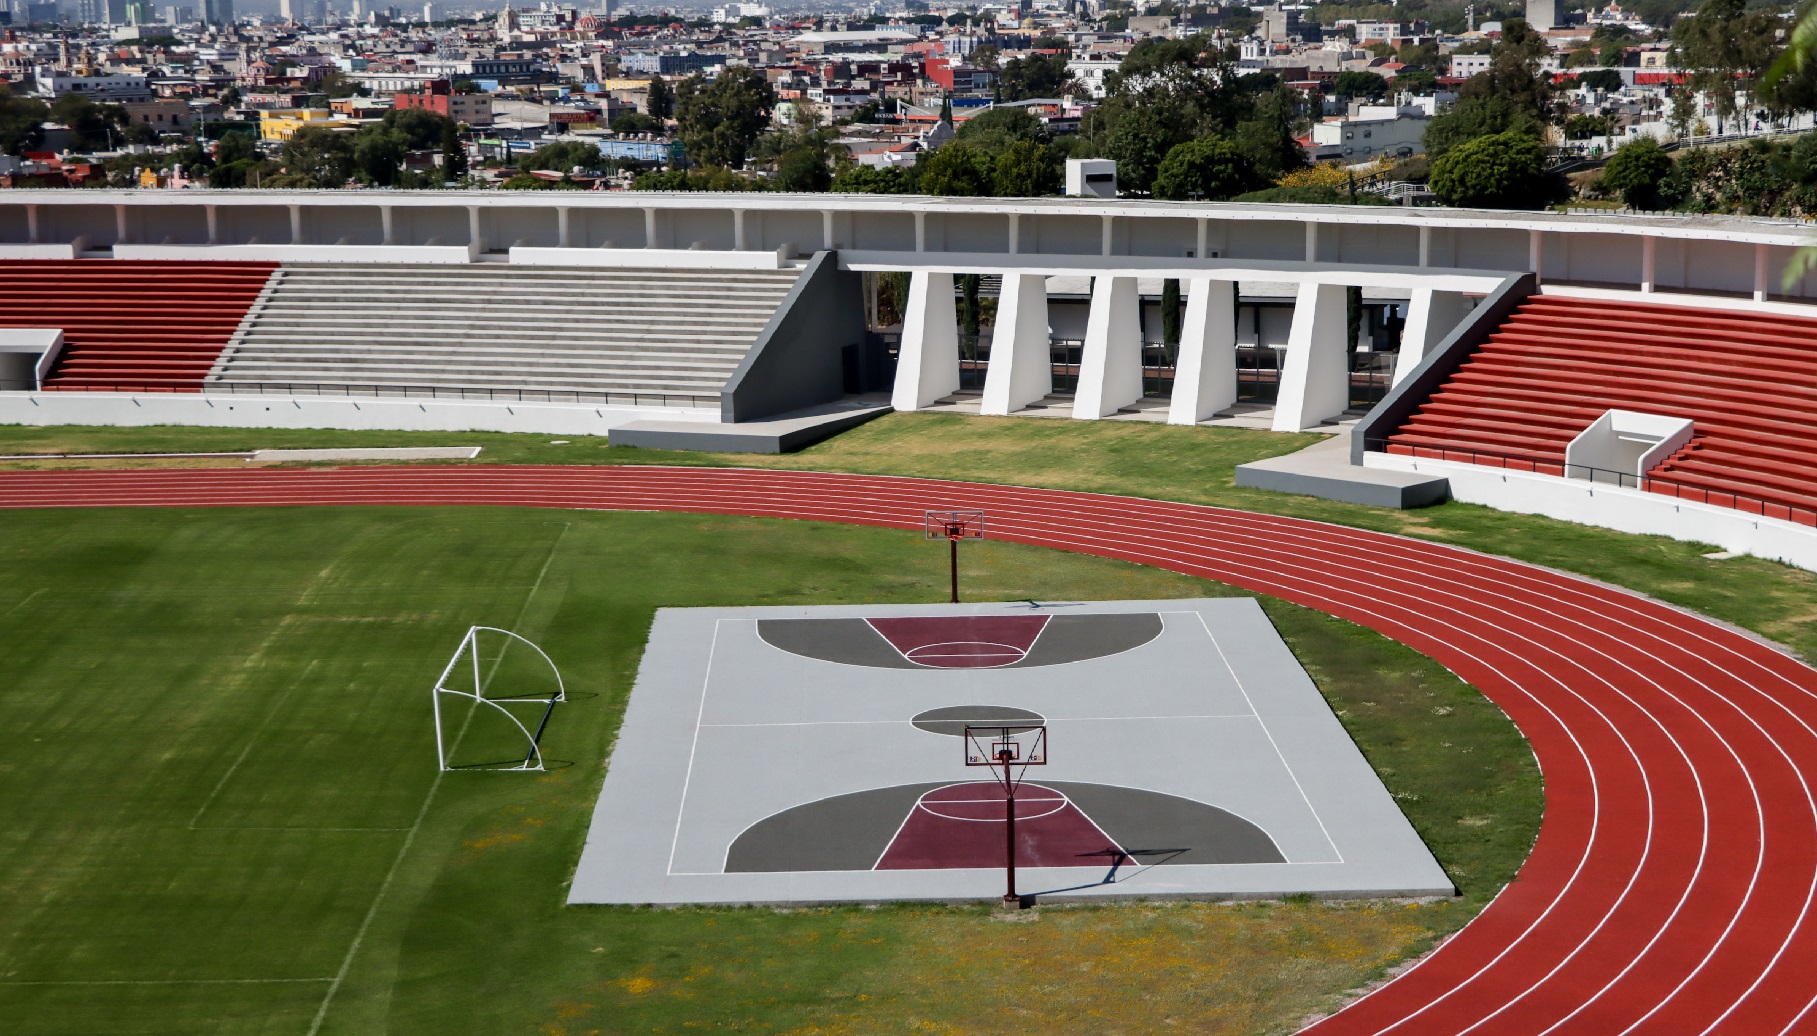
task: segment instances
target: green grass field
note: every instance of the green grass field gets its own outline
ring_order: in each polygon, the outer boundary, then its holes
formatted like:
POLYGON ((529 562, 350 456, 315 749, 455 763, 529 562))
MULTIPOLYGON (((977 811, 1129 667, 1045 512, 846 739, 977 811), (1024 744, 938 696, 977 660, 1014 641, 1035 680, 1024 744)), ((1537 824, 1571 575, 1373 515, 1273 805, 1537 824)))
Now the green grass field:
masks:
MULTIPOLYGON (((1264 605, 1465 895, 1442 903, 1056 906, 1018 915, 936 906, 794 910, 565 908, 565 892, 650 619, 657 606, 943 600, 945 554, 908 532, 730 518, 490 509, 0 511, 0 727, 7 731, 0 786, 0 1029, 10 1034, 251 1033, 1015 1033, 1060 1026, 1096 1033, 1284 1031, 1463 923, 1514 873, 1536 833, 1542 798, 1532 755, 1502 713, 1431 661, 1356 626, 1276 601, 1264 605), (435 772, 427 690, 468 624, 517 629, 559 661, 574 700, 559 707, 546 739, 549 773, 435 772)), ((987 541, 965 551, 968 596, 1107 599, 1219 595, 1229 587, 1117 562, 987 541)))

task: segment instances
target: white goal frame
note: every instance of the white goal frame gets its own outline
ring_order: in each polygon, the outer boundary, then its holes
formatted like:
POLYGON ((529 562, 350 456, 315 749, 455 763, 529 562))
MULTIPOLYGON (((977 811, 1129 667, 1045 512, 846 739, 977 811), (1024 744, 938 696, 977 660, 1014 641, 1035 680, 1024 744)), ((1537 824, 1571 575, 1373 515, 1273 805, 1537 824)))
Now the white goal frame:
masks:
POLYGON ((443 694, 452 695, 490 706, 504 716, 523 733, 529 746, 522 763, 515 766, 495 766, 478 768, 506 771, 541 771, 545 769, 539 741, 555 704, 566 701, 565 686, 558 667, 541 648, 523 636, 501 628, 475 625, 470 627, 436 681, 432 694, 436 746, 439 770, 466 769, 449 765, 443 727, 441 702, 443 694), (478 635, 482 632, 493 632, 509 637, 529 647, 548 664, 556 679, 556 692, 548 698, 532 697, 509 699, 492 699, 483 696, 484 679, 482 675, 478 650, 478 635), (470 656, 473 676, 473 691, 449 688, 445 684, 464 654, 470 656), (536 704, 545 706, 542 718, 534 734, 507 708, 507 704, 536 704))

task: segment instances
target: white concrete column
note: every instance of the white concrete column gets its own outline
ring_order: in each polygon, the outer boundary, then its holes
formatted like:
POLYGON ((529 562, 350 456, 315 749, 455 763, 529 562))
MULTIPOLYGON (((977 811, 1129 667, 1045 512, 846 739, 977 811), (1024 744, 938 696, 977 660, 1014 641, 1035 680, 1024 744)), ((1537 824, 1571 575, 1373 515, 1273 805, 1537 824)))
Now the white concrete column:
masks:
POLYGON ((207 244, 214 245, 219 242, 218 227, 218 211, 216 205, 210 204, 205 206, 205 213, 207 229, 207 244))
POLYGON ((1305 227, 1305 262, 1318 262, 1319 242, 1319 224, 1315 222, 1306 222, 1305 227))
POLYGON ((380 209, 382 230, 382 245, 391 246, 395 244, 395 216, 394 207, 390 205, 382 205, 380 209))
POLYGON ((1348 354, 1345 346, 1346 310, 1344 285, 1305 283, 1300 284, 1284 361, 1272 431, 1296 431, 1315 427, 1322 421, 1340 416, 1349 406, 1348 354))
POLYGON ((1114 237, 1114 216, 1105 213, 1101 218, 1102 222, 1101 241, 1101 255, 1110 257, 1113 253, 1114 237))
MULTIPOLYGON (((28 229, 28 242, 33 245, 42 243, 39 207, 36 203, 26 205, 28 229)), ((208 206, 209 212, 212 218, 213 206, 208 206)))
POLYGON ((918 211, 914 213, 915 229, 915 252, 920 253, 926 251, 926 213, 918 211))
POLYGON ((657 227, 656 211, 652 208, 644 208, 644 214, 645 248, 657 248, 658 244, 656 239, 657 227))
POLYGON ((1430 266, 1431 244, 1431 228, 1427 226, 1420 226, 1418 233, 1418 252, 1419 256, 1418 264, 1421 268, 1430 266))
POLYGON ((1643 293, 1651 293, 1655 290, 1656 280, 1656 251, 1657 239, 1651 236, 1647 236, 1642 238, 1642 271, 1640 289, 1643 293))
POLYGON ((823 250, 830 251, 835 248, 834 213, 830 210, 822 210, 823 250))
POLYGON ((1755 244, 1754 260, 1753 297, 1755 301, 1766 301, 1769 293, 1769 255, 1768 246, 1763 243, 1755 244))
POLYGON ((1008 415, 1050 394, 1053 384, 1045 275, 1007 274, 1003 277, 981 406, 982 415, 1008 415))
POLYGON ((303 243, 302 221, 302 207, 298 205, 288 205, 291 245, 298 245, 303 243))
POLYGON ((127 208, 123 205, 115 205, 116 234, 115 241, 121 243, 130 243, 128 227, 127 208))
POLYGON ((1142 392, 1140 305, 1135 277, 1095 277, 1073 411, 1075 419, 1100 419, 1141 399, 1142 392))
POLYGON ((1008 253, 1014 255, 1020 252, 1020 215, 1012 212, 1009 216, 1008 243, 1008 253))
POLYGON ((746 247, 746 210, 736 209, 734 213, 734 250, 743 251, 746 247))
POLYGON ((1201 217, 1196 220, 1196 237, 1194 258, 1201 260, 1208 259, 1208 218, 1201 217))
POLYGON ((1467 302, 1462 293, 1415 287, 1409 303, 1408 318, 1401 337, 1401 344, 1393 376, 1393 385, 1399 385, 1458 324, 1470 312, 1467 302))
POLYGON ((1192 426, 1235 404, 1237 396, 1235 336, 1236 285, 1233 281, 1194 278, 1188 282, 1186 306, 1182 323, 1168 423, 1192 426))
POLYGON ((1536 284, 1541 281, 1542 277, 1543 240, 1541 231, 1531 230, 1529 234, 1529 267, 1535 278, 1536 284))
POLYGON ((565 248, 571 247, 571 210, 568 206, 557 207, 558 227, 558 247, 565 248))
POLYGON ((469 219, 470 251, 475 257, 486 251, 481 224, 481 209, 477 206, 468 206, 469 219))
POLYGON ((911 276, 891 406, 900 412, 917 410, 956 391, 960 384, 957 316, 954 301, 954 281, 951 272, 916 271, 911 276))

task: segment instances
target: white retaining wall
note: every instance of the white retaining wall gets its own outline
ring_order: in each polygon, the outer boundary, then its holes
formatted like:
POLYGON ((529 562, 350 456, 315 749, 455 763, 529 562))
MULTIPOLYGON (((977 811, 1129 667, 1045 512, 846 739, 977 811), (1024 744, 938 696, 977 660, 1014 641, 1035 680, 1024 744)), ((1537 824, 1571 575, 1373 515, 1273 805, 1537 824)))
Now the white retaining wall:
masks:
POLYGON ((1565 521, 1645 535, 1657 535, 1688 542, 1711 544, 1730 552, 1753 555, 1817 572, 1817 529, 1777 519, 1764 518, 1733 509, 1664 496, 1636 489, 1465 463, 1372 452, 1365 456, 1365 467, 1415 472, 1448 478, 1453 499, 1515 513, 1537 514, 1565 521))
POLYGON ((230 427, 527 432, 572 435, 600 435, 629 422, 646 419, 712 422, 719 420, 718 409, 575 405, 394 398, 353 399, 311 396, 94 393, 60 392, 0 392, 0 424, 141 426, 170 425, 230 427))

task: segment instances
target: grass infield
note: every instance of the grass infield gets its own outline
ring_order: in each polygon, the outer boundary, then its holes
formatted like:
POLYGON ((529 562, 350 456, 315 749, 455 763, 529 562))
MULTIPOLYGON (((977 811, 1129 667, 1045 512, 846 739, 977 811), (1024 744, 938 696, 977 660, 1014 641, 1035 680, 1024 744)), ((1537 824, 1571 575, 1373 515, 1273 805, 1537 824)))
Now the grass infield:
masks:
MULTIPOLYGON (((10 748, 0 762, 0 1028, 18 1036, 57 1033, 674 1033, 723 1030, 776 1033, 1014 1033, 1035 1031, 1255 1033, 1288 1030, 1463 923, 1514 873, 1537 831, 1542 795, 1531 753, 1501 712, 1430 660, 1352 624, 1274 600, 1264 606, 1465 895, 1440 903, 1052 906, 1021 915, 931 905, 793 910, 565 908, 562 901, 655 607, 943 600, 946 553, 909 532, 739 518, 497 509, 317 509, 0 511, 0 643, 8 647, 0 717, 10 748), (574 700, 558 708, 545 741, 549 773, 435 772, 426 690, 471 623, 518 629, 559 661, 574 700)), ((969 597, 1157 598, 1234 593, 1229 587, 1120 562, 987 541, 962 553, 969 597)))

